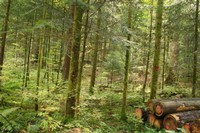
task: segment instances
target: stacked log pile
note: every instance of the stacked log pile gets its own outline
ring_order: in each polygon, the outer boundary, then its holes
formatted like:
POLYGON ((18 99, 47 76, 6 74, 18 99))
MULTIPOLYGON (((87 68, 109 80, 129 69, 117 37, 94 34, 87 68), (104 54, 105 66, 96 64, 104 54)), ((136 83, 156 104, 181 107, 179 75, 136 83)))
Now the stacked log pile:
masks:
POLYGON ((153 126, 159 129, 164 128, 167 130, 177 130, 177 128, 183 128, 185 129, 187 133, 200 133, 200 98, 183 98, 181 99, 153 99, 148 101, 147 105, 147 109, 141 108, 139 108, 135 110, 135 116, 140 119, 143 119, 144 122, 148 122, 151 126, 153 126))

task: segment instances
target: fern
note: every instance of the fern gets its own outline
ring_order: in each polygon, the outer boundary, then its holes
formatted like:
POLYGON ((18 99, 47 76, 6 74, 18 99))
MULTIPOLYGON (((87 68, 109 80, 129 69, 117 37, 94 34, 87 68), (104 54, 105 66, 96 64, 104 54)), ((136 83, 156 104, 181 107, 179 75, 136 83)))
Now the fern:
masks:
POLYGON ((17 110, 18 109, 20 108, 18 107, 14 107, 12 108, 3 110, 0 114, 4 117, 8 117, 6 116, 17 110))
POLYGON ((7 117, 8 115, 12 113, 18 109, 20 108, 18 107, 14 107, 12 108, 3 110, 0 114, 0 118, 3 118, 3 122, 2 120, 3 123, 1 123, 1 130, 0 131, 5 132, 9 132, 7 131, 11 132, 14 132, 15 128, 14 130, 14 127, 12 123, 15 121, 10 121, 7 117))

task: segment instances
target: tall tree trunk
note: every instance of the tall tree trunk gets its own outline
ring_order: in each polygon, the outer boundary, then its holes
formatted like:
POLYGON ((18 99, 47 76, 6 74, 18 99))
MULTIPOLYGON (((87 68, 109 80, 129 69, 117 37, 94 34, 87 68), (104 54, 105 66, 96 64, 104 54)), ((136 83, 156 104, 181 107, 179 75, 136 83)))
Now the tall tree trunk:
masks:
POLYGON ((79 55, 80 49, 81 37, 82 19, 83 14, 84 10, 84 8, 76 2, 75 1, 75 5, 74 26, 74 43, 73 43, 70 67, 70 73, 69 78, 68 91, 66 103, 66 116, 70 117, 74 117, 75 116, 76 102, 76 92, 78 81, 79 63, 79 55))
MULTIPOLYGON (((130 46, 126 46, 126 51, 125 62, 124 81, 124 88, 123 92, 122 105, 121 115, 121 119, 126 121, 127 119, 126 113, 127 97, 128 81, 129 72, 130 64, 130 46)), ((132 7, 130 3, 128 11, 128 26, 129 32, 132 31, 132 7)), ((130 41, 131 39, 131 35, 132 34, 128 33, 127 40, 130 41)))
POLYGON ((31 54, 31 50, 33 42, 33 33, 31 33, 30 37, 30 41, 28 45, 28 50, 27 61, 26 65, 27 63, 26 68, 27 66, 26 70, 26 74, 25 87, 28 87, 29 76, 30 70, 30 62, 31 54))
MULTIPOLYGON (((169 59, 168 70, 168 74, 165 80, 165 84, 170 85, 176 84, 175 83, 178 79, 178 68, 179 64, 178 66, 179 49, 179 41, 178 43, 179 37, 179 32, 178 32, 175 30, 170 30, 177 27, 174 26, 170 27, 169 25, 169 28, 172 28, 167 31, 172 33, 170 35, 172 39, 172 43, 170 45, 169 50, 169 54, 170 58, 169 59)), ((181 14, 181 8, 177 8, 176 10, 176 14, 178 15, 181 14)), ((174 4, 176 4, 180 1, 178 0, 174 0, 174 4)), ((181 23, 179 21, 181 20, 177 20, 177 23, 181 23)), ((174 17, 176 17, 175 15, 174 17)))
POLYGON ((57 77, 56 84, 57 86, 60 79, 60 73, 62 66, 63 50, 64 46, 64 42, 62 40, 60 47, 59 58, 58 66, 57 77))
MULTIPOLYGON (((150 11, 150 22, 149 37, 148 48, 147 59, 146 66, 145 75, 145 79, 142 90, 143 100, 144 102, 145 100, 145 92, 148 76, 149 64, 150 60, 151 48, 152 38, 152 34, 153 20, 153 8, 151 8, 150 11)), ((152 0, 151 3, 152 7, 153 6, 154 0, 152 0)))
MULTIPOLYGON (((100 42, 99 43, 100 37, 100 31, 99 31, 101 24, 101 6, 100 8, 99 6, 98 11, 97 25, 96 38, 94 46, 93 57, 92 72, 91 77, 89 90, 90 94, 93 94, 94 92, 94 88, 96 76, 97 63, 98 55, 98 49, 100 42)), ((101 3, 101 2, 102 1, 98 2, 101 3)))
POLYGON ((48 94, 49 96, 50 86, 49 87, 50 79, 50 60, 49 62, 50 57, 51 43, 51 38, 52 30, 50 27, 50 34, 48 38, 48 41, 46 45, 46 75, 47 73, 46 81, 48 82, 46 82, 48 94))
MULTIPOLYGON (((81 88, 82 76, 84 63, 86 48, 87 39, 88 35, 88 30, 89 16, 89 6, 86 11, 86 15, 85 26, 84 32, 83 45, 83 50, 81 58, 80 67, 78 81, 79 79, 78 83, 77 94, 77 103, 76 101, 77 108, 79 106, 80 102, 80 94, 81 88)), ((90 4, 90 0, 88 0, 87 3, 88 6, 90 4)))
POLYGON ((195 97, 196 88, 197 74, 197 63, 198 59, 197 61, 198 45, 198 41, 199 43, 198 38, 199 38, 198 35, 199 35, 198 31, 199 25, 198 26, 199 21, 198 23, 199 17, 198 18, 199 14, 198 16, 199 10, 199 0, 196 0, 196 8, 195 23, 195 44, 193 54, 193 76, 192 91, 192 96, 195 97))
MULTIPOLYGON (((50 59, 51 45, 51 36, 53 31, 52 28, 52 24, 51 27, 47 30, 49 30, 48 41, 46 45, 46 57, 47 59, 46 64, 46 68, 47 80, 46 78, 47 82, 46 84, 47 86, 48 95, 49 97, 50 85, 49 87, 50 81, 50 59)), ((50 12, 50 19, 52 22, 53 16, 52 18, 53 14, 53 10, 51 7, 50 12)), ((51 0, 51 6, 54 7, 54 0, 51 0)))
POLYGON ((63 21, 62 34, 63 38, 61 42, 59 56, 58 68, 57 75, 56 86, 58 84, 60 77, 60 73, 62 65, 62 60, 64 52, 63 54, 64 50, 63 51, 64 46, 64 19, 63 21))
POLYGON ((171 44, 171 46, 169 50, 170 50, 170 56, 169 69, 168 76, 166 78, 165 83, 169 85, 171 85, 175 83, 176 79, 176 74, 178 63, 178 57, 179 45, 177 41, 177 38, 179 38, 175 35, 174 34, 173 41, 171 44))
POLYGON ((39 106, 38 103, 38 98, 39 90, 40 82, 40 78, 42 63, 43 49, 43 40, 45 39, 40 36, 39 39, 39 50, 38 61, 37 72, 37 76, 36 89, 35 104, 35 111, 38 111, 39 106))
POLYGON ((73 4, 71 5, 70 6, 69 12, 70 16, 70 20, 69 27, 67 33, 67 41, 66 45, 67 43, 67 48, 66 52, 63 66, 63 70, 62 74, 63 76, 63 80, 68 80, 70 69, 71 56, 72 56, 71 54, 73 42, 73 27, 74 23, 73 25, 74 15, 75 7, 73 4))
MULTIPOLYGON (((39 94, 40 80, 41 70, 43 66, 44 61, 43 56, 45 53, 45 47, 44 47, 46 43, 46 37, 45 35, 46 29, 45 27, 38 32, 40 32, 39 37, 39 44, 38 49, 39 47, 38 59, 37 74, 36 89, 35 104, 35 111, 38 111, 39 107, 38 98, 39 94)), ((42 19, 45 19, 46 17, 46 7, 44 7, 43 10, 43 14, 42 19)), ((45 62, 46 64, 46 61, 45 62)))
MULTIPOLYGON (((28 85, 29 78, 30 68, 30 60, 31 52, 32 40, 33 36, 32 38, 32 33, 31 33, 29 38, 28 34, 27 32, 26 38, 26 42, 24 48, 25 46, 25 50, 24 53, 25 51, 24 63, 24 67, 23 82, 22 94, 23 96, 24 90, 25 89, 27 89, 28 85)), ((21 104, 22 107, 23 105, 24 99, 22 96, 21 104)))
POLYGON ((23 76, 23 81, 22 94, 25 86, 26 75, 27 63, 27 47, 29 42, 27 41, 29 41, 28 38, 28 32, 25 36, 26 40, 25 38, 24 52, 24 63, 23 76))
MULTIPOLYGON (((65 35, 65 20, 63 19, 62 24, 62 38, 60 47, 59 58, 58 66, 57 77, 56 84, 57 86, 60 79, 60 74, 62 67, 62 59, 64 55, 64 49, 63 51, 64 48, 66 36, 65 35)), ((66 17, 65 13, 63 17, 64 19, 66 17)), ((65 76, 64 75, 64 70, 63 73, 63 80, 65 76)), ((52 6, 53 4, 53 0, 52 1, 52 6)), ((64 66, 63 67, 64 69, 64 66)))
POLYGON ((28 51, 27 56, 26 69, 26 74, 25 78, 26 76, 25 83, 24 87, 27 88, 28 86, 29 77, 30 73, 30 65, 31 51, 33 40, 33 32, 32 34, 31 32, 28 46, 28 50, 27 53, 28 51))
POLYGON ((161 38, 162 26, 162 21, 163 5, 163 0, 158 0, 157 6, 156 17, 156 24, 155 39, 155 43, 154 58, 152 74, 152 81, 151 90, 150 99, 154 99, 156 96, 156 94, 158 86, 157 84, 158 84, 159 69, 160 53, 161 38))
MULTIPOLYGON (((3 68, 4 58, 5 50, 6 40, 8 28, 9 17, 10 11, 11 0, 7 0, 6 17, 5 15, 5 17, 3 25, 4 25, 2 33, 2 40, 0 48, 0 76, 2 76, 2 72, 3 68)), ((2 81, 0 78, 0 92, 2 88, 2 81)))

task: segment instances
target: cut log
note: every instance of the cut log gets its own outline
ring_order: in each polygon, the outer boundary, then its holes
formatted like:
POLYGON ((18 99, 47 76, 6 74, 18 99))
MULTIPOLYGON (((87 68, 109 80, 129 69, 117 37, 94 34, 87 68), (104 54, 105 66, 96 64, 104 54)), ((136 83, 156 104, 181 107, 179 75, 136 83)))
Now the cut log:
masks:
POLYGON ((141 119, 143 119, 144 122, 146 122, 148 117, 149 111, 150 110, 146 110, 143 108, 138 108, 135 110, 135 114, 136 118, 141 119))
POLYGON ((150 125, 151 126, 155 127, 159 129, 163 127, 163 122, 161 118, 159 118, 156 116, 150 113, 149 113, 148 117, 148 121, 150 125))
POLYGON ((149 99, 147 103, 147 106, 151 113, 154 113, 154 109, 155 103, 156 103, 160 101, 169 101, 169 99, 149 99))
POLYGON ((187 123, 185 124, 184 124, 182 128, 184 129, 186 133, 191 133, 190 129, 190 125, 191 124, 187 123))
POLYGON ((154 124, 153 123, 154 127, 155 127, 159 129, 161 129, 163 127, 163 123, 162 119, 155 119, 154 124))
POLYGON ((155 106, 153 105, 161 99, 150 99, 149 101, 148 99, 147 106, 151 113, 155 112, 154 111, 153 107, 155 106))
POLYGON ((186 133, 200 133, 200 119, 197 120, 193 122, 187 123, 183 125, 183 129, 185 129, 186 133))
POLYGON ((150 113, 148 116, 148 121, 151 126, 153 126, 156 119, 156 116, 150 113))
POLYGON ((134 115, 135 113, 136 118, 141 119, 145 111, 143 108, 138 108, 136 109, 134 115))
POLYGON ((170 114, 165 117, 163 123, 165 129, 170 130, 175 130, 179 127, 183 127, 184 124, 189 123, 198 119, 200 119, 200 110, 195 110, 191 111, 183 112, 172 114, 170 114))
POLYGON ((191 124, 191 133, 200 133, 200 119, 197 120, 191 124))
POLYGON ((200 109, 200 98, 184 98, 182 99, 175 99, 165 100, 161 100, 157 101, 154 105, 154 113, 158 116, 163 116, 167 114, 181 112, 185 111, 196 110, 200 109))

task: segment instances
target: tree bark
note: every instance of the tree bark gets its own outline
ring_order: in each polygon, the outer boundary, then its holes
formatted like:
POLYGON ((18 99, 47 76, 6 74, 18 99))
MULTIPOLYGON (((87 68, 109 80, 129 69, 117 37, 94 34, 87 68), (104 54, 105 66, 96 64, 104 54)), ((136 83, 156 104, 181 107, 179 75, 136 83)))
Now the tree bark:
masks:
POLYGON ((63 73, 62 71, 63 80, 66 80, 64 81, 68 80, 70 70, 71 56, 72 56, 71 53, 72 55, 71 50, 72 52, 73 38, 74 38, 73 36, 73 32, 74 22, 73 24, 74 18, 75 7, 72 3, 72 5, 70 5, 70 10, 69 8, 70 16, 70 21, 68 30, 67 35, 67 48, 64 61, 63 66, 63 73))
POLYGON ((194 110, 200 109, 200 98, 185 98, 181 99, 175 99, 165 100, 161 101, 163 100, 157 101, 154 105, 154 111, 157 116, 163 116, 167 114, 179 112, 183 111, 194 110))
POLYGON ((72 49, 71 61, 70 66, 70 73, 69 78, 68 91, 66 103, 66 116, 71 117, 75 117, 76 101, 77 89, 78 80, 79 64, 79 57, 80 49, 81 37, 82 19, 83 14, 84 10, 84 7, 83 7, 76 2, 73 4, 75 4, 74 27, 74 41, 72 49))
POLYGON ((152 73, 153 71, 152 77, 152 81, 151 90, 150 99, 152 99, 156 97, 156 94, 158 86, 157 84, 158 84, 159 69, 160 53, 161 38, 162 26, 162 22, 163 6, 163 0, 158 0, 157 6, 156 17, 156 23, 155 40, 155 46, 154 55, 153 68, 152 73))
POLYGON ((199 10, 199 0, 196 0, 196 8, 195 23, 195 44, 193 54, 193 75, 192 90, 192 96, 195 97, 196 90, 197 74, 197 64, 198 58, 197 60, 198 50, 198 41, 199 43, 198 39, 200 37, 198 37, 199 35, 198 30, 199 24, 198 20, 199 22, 199 16, 198 18, 199 14, 198 16, 199 10))
POLYGON ((177 130, 175 129, 180 128, 186 123, 194 121, 198 119, 200 119, 200 110, 196 110, 194 111, 190 111, 178 113, 172 114, 167 115, 164 119, 163 124, 165 129, 170 130, 177 130))
MULTIPOLYGON (((2 76, 3 65, 4 63, 4 58, 5 50, 6 40, 8 28, 9 17, 10 11, 11 0, 7 0, 6 14, 3 25, 4 27, 3 26, 2 36, 2 40, 0 48, 0 77, 2 76)), ((0 78, 0 90, 1 92, 2 86, 2 81, 0 78)))
POLYGON ((200 131, 200 119, 198 119, 194 121, 189 123, 185 123, 182 128, 185 129, 186 133, 199 133, 200 131))

